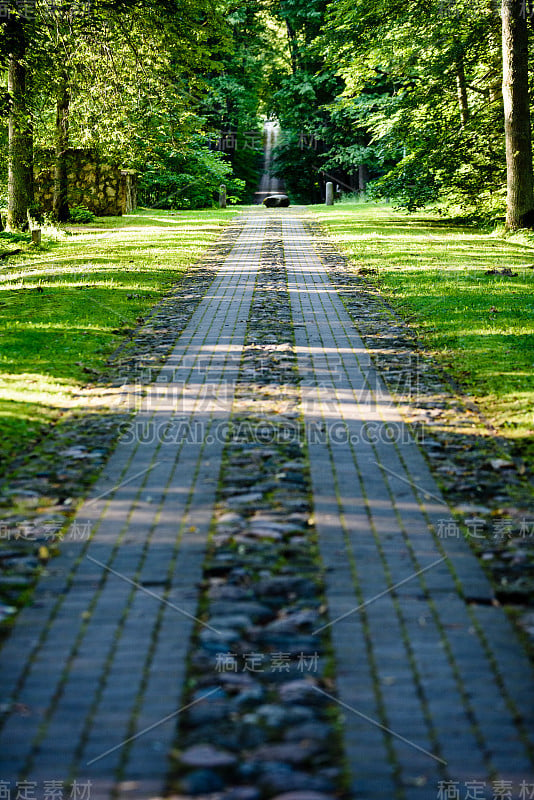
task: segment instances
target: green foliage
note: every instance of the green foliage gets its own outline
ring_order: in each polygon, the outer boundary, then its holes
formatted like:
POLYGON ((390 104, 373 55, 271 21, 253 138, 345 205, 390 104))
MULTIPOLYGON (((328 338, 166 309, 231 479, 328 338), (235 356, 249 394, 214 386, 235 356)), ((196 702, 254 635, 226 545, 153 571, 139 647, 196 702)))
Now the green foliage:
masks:
POLYGON ((328 20, 319 44, 327 54, 327 62, 336 66, 345 86, 336 102, 359 128, 363 149, 359 154, 336 140, 329 154, 329 164, 349 163, 353 155, 371 166, 373 196, 394 198, 400 206, 412 210, 438 200, 462 204, 466 210, 485 206, 484 194, 500 191, 505 179, 502 102, 500 95, 500 22, 494 8, 481 0, 468 3, 463 0, 433 0, 424 7, 402 5, 395 0, 382 0, 378 4, 369 0, 343 1, 329 4, 328 20))
POLYGON ((394 198, 399 207, 414 211, 438 199, 439 192, 435 176, 425 163, 416 156, 412 154, 402 160, 385 175, 368 186, 368 194, 371 199, 379 199, 385 197, 394 198))
POLYGON ((462 223, 473 224, 494 228, 505 221, 506 213, 506 186, 498 190, 491 190, 481 191, 470 205, 463 194, 457 194, 453 191, 449 191, 441 200, 437 210, 441 213, 462 223))
POLYGON ((228 196, 241 199, 245 188, 245 181, 231 176, 232 168, 221 152, 209 150, 200 137, 196 137, 189 142, 184 152, 166 151, 162 148, 151 154, 153 160, 146 162, 144 170, 140 177, 139 196, 141 204, 155 208, 170 209, 194 209, 212 206, 219 189, 220 184, 225 183, 228 196))
MULTIPOLYGON (((0 161, 0 208, 7 208, 8 201, 7 198, 7 191, 8 169, 7 158, 2 158, 0 161)), ((8 147, 7 126, 0 125, 0 150, 7 155, 8 147)), ((0 120, 6 116, 7 108, 0 112, 0 120)))
POLYGON ((286 190, 293 202, 303 203, 314 202, 321 202, 322 188, 320 178, 320 171, 314 139, 293 131, 283 133, 281 140, 275 149, 274 158, 274 163, 271 170, 273 175, 284 179, 286 190))
POLYGON ((22 232, 16 232, 0 231, 0 243, 28 243, 31 239, 31 234, 22 232))
POLYGON ((322 53, 312 44, 319 31, 326 7, 326 1, 317 0, 307 3, 300 0, 284 0, 278 8, 278 16, 286 27, 290 58, 289 70, 279 69, 273 76, 276 82, 276 87, 271 96, 271 109, 280 122, 284 137, 276 150, 274 174, 284 179, 289 194, 298 202, 320 202, 324 189, 325 177, 322 173, 322 154, 327 150, 333 126, 328 106, 341 86, 332 69, 325 69, 322 53))
POLYGON ((220 71, 206 77, 199 112, 205 120, 205 130, 211 133, 214 142, 219 142, 237 178, 244 181, 247 196, 256 189, 259 179, 262 159, 260 113, 268 99, 270 93, 269 76, 273 64, 278 64, 280 57, 277 51, 280 45, 273 32, 270 18, 266 15, 262 2, 244 2, 237 5, 232 5, 225 16, 228 46, 226 51, 220 55, 220 71))
MULTIPOLYGON (((204 76, 217 74, 222 65, 218 60, 222 53, 231 51, 231 39, 219 0, 188 0, 178 6, 173 0, 160 4, 150 0, 115 2, 95 0, 89 14, 77 13, 69 0, 52 4, 39 4, 37 24, 32 32, 27 60, 34 92, 30 99, 35 146, 41 150, 57 148, 56 102, 63 97, 68 112, 68 141, 62 141, 59 152, 69 146, 95 150, 100 157, 143 170, 147 162, 147 174, 141 188, 159 204, 193 208, 212 204, 213 187, 223 179, 231 184, 231 169, 197 144, 198 137, 206 131, 207 121, 198 114, 208 84, 204 76)), ((6 56, 8 45, 6 26, 2 26, 0 49, 6 56)), ((233 197, 242 195, 242 183, 238 181, 231 187, 233 197)), ((243 101, 247 94, 239 86, 235 94, 243 101)))
POLYGON ((88 223, 92 222, 96 219, 96 215, 83 205, 77 205, 69 208, 69 221, 76 223, 88 223))
MULTIPOLYGON (((501 97, 500 22, 493 3, 482 0, 429 0, 424 4, 404 4, 396 0, 202 0, 156 2, 152 0, 94 0, 90 15, 77 14, 70 0, 39 4, 38 24, 25 31, 30 45, 26 60, 34 91, 29 103, 37 148, 53 148, 57 137, 55 105, 67 81, 70 146, 96 149, 101 155, 141 170, 143 198, 166 206, 193 207, 210 202, 218 182, 239 179, 231 194, 246 200, 259 179, 259 150, 245 145, 247 135, 258 133, 261 115, 278 118, 287 138, 277 152, 276 174, 287 179, 288 190, 302 202, 320 200, 326 179, 336 181, 348 191, 355 189, 357 170, 370 176, 375 197, 394 197, 403 208, 416 209, 429 202, 447 202, 488 215, 487 195, 501 191, 505 169, 501 97), (235 137, 237 146, 225 149, 221 163, 201 151, 202 137, 215 141, 225 136, 235 137), (222 161, 231 166, 232 172, 223 170, 222 161)), ((2 25, 0 53, 4 61, 14 45, 12 26, 2 25)), ((6 184, 5 164, 0 165, 0 186, 6 184)), ((0 110, 5 119, 8 105, 3 99, 0 110)))
POLYGON ((328 50, 326 37, 317 37, 330 5, 324 2, 305 3, 300 0, 292 0, 280 5, 279 15, 286 25, 291 55, 291 72, 277 74, 277 88, 272 95, 272 108, 279 120, 286 139, 276 151, 276 174, 285 179, 289 192, 301 202, 323 202, 326 181, 333 181, 350 193, 358 185, 358 169, 363 166, 370 177, 377 177, 383 173, 384 160, 392 166, 395 162, 390 153, 372 143, 367 124, 369 110, 355 98, 346 99, 343 95, 345 84, 339 72, 339 61, 328 64, 325 57, 328 50))

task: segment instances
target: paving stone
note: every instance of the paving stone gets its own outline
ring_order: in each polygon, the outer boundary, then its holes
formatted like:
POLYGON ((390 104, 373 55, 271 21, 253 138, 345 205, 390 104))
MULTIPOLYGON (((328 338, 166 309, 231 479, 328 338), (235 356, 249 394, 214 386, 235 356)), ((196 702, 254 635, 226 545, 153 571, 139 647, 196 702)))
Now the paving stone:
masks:
POLYGON ((191 772, 182 780, 182 786, 184 791, 195 796, 205 795, 209 793, 218 792, 224 789, 225 785, 225 781, 218 773, 213 770, 205 769, 198 769, 191 772))
MULTIPOLYGON (((339 709, 352 798, 422 800, 437 795, 445 759, 450 780, 491 782, 498 773, 531 783, 532 763, 524 743, 533 692, 528 661, 502 609, 495 607, 489 581, 465 540, 438 538, 439 520, 451 516, 415 440, 373 364, 297 210, 290 209, 266 218, 261 211, 245 215, 237 240, 184 327, 163 368, 160 382, 148 386, 131 435, 120 441, 76 519, 96 530, 91 542, 66 543, 37 588, 34 606, 22 611, 4 648, 6 711, 0 738, 0 778, 8 781, 26 773, 51 779, 79 774, 93 781, 95 800, 154 797, 164 789, 168 754, 175 743, 177 720, 194 740, 181 754, 180 796, 225 800, 331 800, 339 795, 338 766, 324 709, 339 709), (225 443, 234 448, 221 494, 224 510, 215 504, 227 422, 240 411, 257 438, 225 443), (216 664, 232 650, 237 670, 255 650, 263 659, 286 654, 291 662, 277 670, 218 672, 216 664), (313 675, 298 674, 298 657, 328 653, 327 640, 334 650, 334 675, 319 658, 313 675), (203 572, 211 521, 217 523, 219 551, 203 572), (302 557, 310 530, 317 539, 322 565, 302 557), (209 603, 208 621, 222 636, 196 620, 199 595, 209 603), (289 438, 299 431, 302 411, 306 450, 289 438), (184 688, 192 683, 190 707, 183 707, 184 688), (291 383, 295 357, 301 384, 291 383), (314 505, 310 507, 306 453, 314 505), (326 599, 328 616, 318 609, 326 599)), ((360 314, 372 321, 368 298, 361 298, 360 314)), ((165 321, 168 330, 182 326, 182 316, 165 321)), ((68 456, 77 462, 87 451, 78 449, 68 456)), ((30 575, 16 573, 8 581, 27 581, 30 575)))
MULTIPOLYGON (((483 643, 476 633, 454 637, 454 626, 467 617, 464 603, 456 614, 446 598, 439 598, 443 587, 455 593, 454 576, 459 576, 466 595, 474 591, 484 601, 491 599, 491 591, 472 552, 463 544, 449 550, 451 563, 432 564, 440 558, 441 543, 428 547, 433 541, 428 519, 451 515, 437 487, 387 390, 359 357, 366 349, 357 339, 349 317, 330 284, 326 272, 304 232, 301 220, 286 217, 283 224, 286 260, 290 284, 299 369, 304 387, 303 410, 309 430, 325 429, 335 438, 330 444, 321 435, 309 439, 316 525, 325 565, 333 570, 326 580, 338 673, 338 697, 345 705, 345 747, 356 776, 365 760, 360 737, 365 734, 364 706, 357 687, 361 680, 362 660, 372 657, 367 692, 382 677, 413 685, 411 691, 396 690, 403 701, 395 713, 395 692, 381 691, 388 721, 381 719, 378 709, 367 714, 369 730, 374 724, 390 724, 389 708, 399 723, 393 730, 391 741, 402 769, 410 763, 395 736, 414 729, 409 719, 425 719, 429 708, 443 751, 455 737, 473 735, 466 721, 478 705, 487 710, 497 724, 503 715, 497 690, 489 690, 478 700, 473 692, 483 695, 473 675, 491 675, 495 666, 485 655, 483 643), (457 705, 467 717, 454 724, 445 713, 441 715, 436 701, 446 698, 439 691, 439 679, 425 703, 419 693, 420 675, 410 667, 407 680, 404 665, 413 663, 406 649, 408 641, 417 666, 428 661, 429 674, 444 664, 457 679, 457 705), (396 603, 388 603, 386 615, 377 614, 378 595, 389 590, 396 603), (362 370, 375 389, 380 385, 379 404, 362 389, 362 370), (369 627, 368 639, 350 609, 356 609, 369 627), (424 593, 419 584, 418 570, 429 567, 424 593), (385 434, 387 425, 395 426, 399 436, 389 440, 385 434), (481 657, 475 674, 471 663, 473 650, 481 657), (417 613, 413 605, 414 596, 420 597, 421 612, 417 613), (328 353, 339 353, 336 365, 329 362, 328 353), (335 620, 348 613, 346 624, 335 620), (406 721, 402 725, 402 708, 406 707, 406 721), (399 581, 409 581, 395 591, 399 581), (426 624, 418 624, 424 613, 426 624), (334 429, 331 419, 340 422, 334 429), (433 623, 443 624, 441 631, 433 623)), ((392 785, 388 790, 382 762, 386 751, 377 744, 373 770, 377 780, 353 781, 355 796, 369 798, 390 797, 396 792, 392 785)), ((488 744, 496 731, 485 723, 478 731, 488 744)), ((440 774, 427 762, 435 787, 440 774)), ((475 758, 476 743, 470 750, 475 758)))
POLYGON ((180 754, 179 760, 183 765, 195 767, 217 768, 230 766, 236 763, 236 756, 228 752, 219 749, 209 744, 200 744, 187 749, 180 754))
POLYGON ((292 742, 291 743, 279 744, 263 745, 250 753, 248 758, 252 761, 258 761, 262 762, 271 761, 277 761, 295 765, 300 765, 310 760, 316 753, 320 751, 321 747, 316 744, 309 743, 303 744, 292 742))

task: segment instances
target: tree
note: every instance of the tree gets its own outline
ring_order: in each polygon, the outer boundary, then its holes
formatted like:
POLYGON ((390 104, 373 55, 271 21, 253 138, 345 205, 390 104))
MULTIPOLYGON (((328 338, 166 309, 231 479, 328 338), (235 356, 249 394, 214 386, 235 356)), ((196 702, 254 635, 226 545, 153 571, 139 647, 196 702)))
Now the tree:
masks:
POLYGON ((9 75, 9 92, 1 106, 7 124, 9 116, 9 186, 10 224, 25 227, 32 203, 33 157, 48 167, 54 153, 54 216, 61 221, 69 219, 67 159, 70 148, 92 149, 99 160, 125 164, 147 175, 140 181, 151 201, 182 208, 210 204, 214 189, 224 180, 234 197, 243 193, 243 181, 234 180, 232 169, 247 171, 253 183, 255 154, 248 144, 232 159, 211 149, 208 134, 228 123, 242 134, 257 126, 263 72, 262 37, 265 26, 260 19, 269 0, 242 1, 236 10, 227 8, 234 0, 92 0, 91 4, 72 0, 36 3, 37 23, 32 28, 15 14, 1 29, 0 64, 9 75), (231 67, 224 76, 223 56, 231 67), (216 107, 220 98, 225 109, 216 107))
MULTIPOLYGON (((412 210, 433 201, 444 202, 471 213, 501 214, 504 210, 505 159, 502 102, 495 85, 500 83, 500 64, 496 63, 495 39, 500 36, 500 21, 491 3, 486 0, 431 0, 425 3, 407 4, 394 0, 340 0, 331 2, 320 46, 327 54, 327 64, 335 65, 345 84, 335 102, 350 113, 358 129, 360 150, 374 173, 382 176, 371 187, 376 195, 394 198, 402 206, 412 210)), ((338 140, 330 152, 330 162, 343 163, 358 155, 353 146, 338 140)))
POLYGON ((507 207, 506 224, 507 228, 534 227, 534 200, 528 76, 528 29, 524 3, 519 0, 502 0, 503 85, 507 178, 507 207))
POLYGON ((8 73, 8 102, 9 106, 8 125, 8 210, 7 223, 10 228, 28 229, 28 213, 33 203, 33 137, 27 61, 28 51, 28 38, 27 23, 13 12, 4 24, 3 37, 4 54, 7 49, 8 73))
POLYGON ((287 191, 297 202, 321 202, 324 198, 325 181, 333 178, 325 178, 323 159, 338 129, 329 106, 342 87, 335 68, 325 66, 324 53, 315 43, 323 22, 327 4, 326 0, 281 0, 272 8, 285 30, 285 48, 289 55, 285 69, 279 67, 272 75, 271 81, 276 87, 271 96, 271 109, 280 121, 282 136, 274 155, 274 174, 285 181, 287 191))
MULTIPOLYGON (((37 147, 48 159, 52 148, 55 152, 54 216, 60 220, 68 219, 67 159, 70 148, 92 149, 99 159, 109 160, 140 169, 143 199, 170 207, 194 207, 211 202, 212 189, 228 177, 229 189, 231 180, 217 153, 210 156, 208 144, 202 142, 203 118, 197 114, 205 84, 204 74, 218 69, 217 58, 226 37, 212 0, 195 0, 182 4, 178 13, 172 1, 163 4, 149 0, 93 0, 90 14, 83 13, 83 5, 69 0, 56 0, 54 6, 43 6, 35 70, 35 82, 39 103, 35 126, 37 147)), ((241 183, 232 186, 234 195, 241 190, 241 183)))

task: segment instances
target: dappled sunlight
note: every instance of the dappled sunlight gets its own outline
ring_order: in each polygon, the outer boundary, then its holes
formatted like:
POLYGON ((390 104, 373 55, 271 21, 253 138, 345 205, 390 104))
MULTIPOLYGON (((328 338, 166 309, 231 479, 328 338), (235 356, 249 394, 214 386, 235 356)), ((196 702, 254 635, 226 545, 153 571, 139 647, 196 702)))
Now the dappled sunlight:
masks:
POLYGON ((88 333, 101 333, 107 331, 110 324, 98 326, 84 323, 83 325, 76 326, 66 322, 62 324, 54 321, 46 322, 41 322, 32 320, 20 320, 15 323, 18 328, 26 328, 27 330, 53 332, 67 332, 70 334, 79 334, 84 335, 88 333))
MULTIPOLYGON (((143 217, 150 220, 163 223, 167 225, 170 224, 191 227, 191 221, 186 219, 174 218, 160 218, 155 216, 143 217)), ((198 225, 198 231, 216 231, 220 229, 220 225, 215 222, 200 221, 195 224, 195 231, 198 225)), ((151 230, 151 226, 144 227, 128 226, 128 231, 133 231, 146 232, 151 230)), ((161 227, 155 228, 152 229, 161 232, 161 227)))
POLYGON ((36 403, 43 404, 51 408, 61 409, 74 408, 80 405, 80 400, 74 393, 74 389, 70 392, 66 391, 64 387, 59 387, 53 384, 45 384, 36 388, 34 392, 30 386, 23 384, 17 389, 6 385, 0 380, 0 390, 3 400, 24 403, 36 403))
POLYGON ((117 217, 97 217, 95 221, 83 224, 69 224, 64 227, 67 231, 77 236, 86 234, 107 232, 116 233, 135 231, 147 233, 151 228, 155 232, 160 233, 164 230, 164 226, 169 226, 168 230, 169 234, 175 225, 184 226, 197 226, 201 229, 213 232, 221 229, 222 225, 231 220, 241 209, 234 208, 222 209, 201 209, 193 211, 187 211, 143 209, 117 217))
POLYGON ((481 408, 484 413, 491 413, 497 425, 504 431, 507 438, 521 439, 527 436, 534 437, 534 418, 532 412, 531 392, 523 391, 519 390, 509 392, 503 396, 497 397, 491 394, 481 399, 481 408))
MULTIPOLYGON (((353 231, 349 232, 339 233, 339 239, 343 241, 369 240, 376 241, 414 241, 417 235, 422 238, 416 239, 418 246, 424 245, 425 239, 434 242, 443 240, 447 241, 447 236, 442 234, 441 236, 431 235, 422 230, 418 235, 413 231, 406 232, 404 229, 399 228, 385 233, 382 230, 376 229, 372 231, 358 232, 353 231)), ((467 238, 467 233, 463 235, 467 238)))
MULTIPOLYGON (((534 250, 523 245, 514 246, 492 234, 482 234, 479 230, 459 229, 417 215, 412 219, 386 208, 360 206, 344 211, 319 209, 321 218, 347 255, 355 271, 372 269, 370 280, 401 316, 407 318, 423 345, 440 361, 504 436, 517 438, 532 435, 532 408, 534 401, 534 269, 534 250)), ((381 341, 382 333, 372 341, 381 341)))
POLYGON ((118 407, 124 400, 124 392, 102 384, 100 376, 108 358, 143 323, 145 316, 182 278, 235 213, 214 211, 155 213, 149 210, 119 218, 100 218, 90 225, 74 226, 58 240, 43 229, 44 249, 28 250, 0 266, 0 334, 3 340, 0 358, 0 401, 7 410, 3 418, 3 437, 5 452, 14 452, 28 440, 33 441, 41 428, 67 411, 82 407, 97 411, 118 407))
POLYGON ((178 266, 171 269, 162 270, 157 264, 152 270, 147 267, 126 268, 118 272, 109 268, 93 269, 89 275, 86 269, 58 271, 52 276, 47 272, 24 273, 19 276, 18 282, 4 281, 0 278, 0 292, 36 289, 48 287, 53 290, 82 289, 96 289, 101 288, 116 291, 129 291, 133 288, 149 292, 154 290, 154 284, 148 280, 153 274, 161 274, 163 271, 170 280, 178 280, 183 273, 184 269, 178 266), (95 280, 93 274, 103 273, 106 277, 95 280), (81 279, 68 280, 71 275, 82 275, 81 279), (25 275, 30 275, 30 280, 25 279, 25 275), (141 282, 143 278, 147 279, 145 283, 141 282), (128 281, 124 280, 127 274, 128 281))
MULTIPOLYGON (((70 256, 66 257, 63 255, 60 257, 54 257, 42 259, 33 259, 28 262, 13 264, 0 270, 0 281, 6 281, 30 275, 40 274, 44 276, 50 273, 53 275, 64 272, 76 273, 88 268, 89 264, 92 268, 99 269, 95 262, 96 260, 100 264, 106 261, 114 264, 118 259, 108 257, 107 259, 103 256, 96 259, 94 255, 88 256, 70 256), (83 267, 78 269, 70 263, 74 261, 83 263, 83 267), (58 264, 58 268, 50 266, 54 264, 58 264)), ((102 267, 107 269, 107 264, 102 267)))
POLYGON ((30 386, 35 385, 47 390, 58 390, 56 391, 73 390, 79 388, 80 384, 76 381, 72 379, 55 377, 52 381, 49 376, 42 373, 14 372, 3 372, 1 376, 1 380, 4 385, 8 386, 12 384, 16 385, 23 381, 30 386))
POLYGON ((54 274, 60 273, 64 271, 76 272, 81 270, 72 267, 72 262, 83 263, 84 267, 97 271, 115 264, 122 269, 135 269, 141 266, 145 269, 155 271, 163 265, 156 260, 164 260, 168 268, 174 268, 176 262, 180 264, 194 256, 201 255, 206 244, 211 241, 210 236, 204 240, 192 236, 192 242, 183 241, 180 247, 173 246, 159 242, 142 248, 131 242, 115 251, 105 250, 101 252, 94 251, 87 255, 72 255, 67 251, 63 250, 61 255, 52 254, 48 257, 19 262, 14 262, 8 267, 0 268, 0 275, 3 275, 3 280, 26 274, 35 274, 35 267, 39 267, 44 275, 49 270, 54 274), (133 259, 131 263, 124 263, 125 258, 133 259))
POLYGON ((500 269, 507 268, 526 270, 531 269, 534 263, 525 263, 525 253, 510 251, 503 247, 493 247, 485 248, 482 243, 475 246, 468 242, 459 246, 456 242, 442 242, 438 240, 414 241, 408 237, 388 238, 371 237, 367 239, 353 234, 336 236, 339 242, 350 254, 351 259, 359 266, 363 262, 380 270, 410 270, 433 269, 437 272, 482 272, 496 267, 500 269))
MULTIPOLYGON (((149 236, 155 236, 159 238, 166 234, 169 239, 176 234, 176 229, 157 226, 126 226, 123 228, 114 228, 109 230, 104 228, 90 229, 92 230, 76 232, 76 239, 79 241, 85 241, 93 239, 118 239, 127 234, 129 239, 137 234, 140 240, 149 236)), ((197 228, 191 225, 191 220, 178 221, 168 220, 165 225, 172 222, 181 226, 180 233, 184 234, 189 233, 193 236, 197 230, 197 228)), ((221 230, 221 225, 202 223, 198 224, 198 234, 211 234, 221 230)))
POLYGON ((340 354, 366 354, 369 350, 363 346, 352 346, 348 348, 338 347, 339 348, 334 348, 323 346, 318 347, 310 346, 301 347, 297 346, 295 348, 295 352, 312 358, 315 357, 322 359, 328 358, 329 354, 334 359, 340 354))
POLYGON ((82 396, 83 385, 73 380, 39 373, 5 373, 0 376, 0 423, 2 427, 2 449, 0 453, 0 461, 7 455, 19 453, 50 424, 54 422, 67 412, 71 412, 77 408, 88 406, 87 399, 82 396))

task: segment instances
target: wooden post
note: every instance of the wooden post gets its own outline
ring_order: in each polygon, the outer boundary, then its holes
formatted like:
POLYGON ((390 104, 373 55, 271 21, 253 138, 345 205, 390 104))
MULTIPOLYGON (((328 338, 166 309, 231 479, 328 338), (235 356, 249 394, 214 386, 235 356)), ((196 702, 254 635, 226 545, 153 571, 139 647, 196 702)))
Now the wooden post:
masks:
POLYGON ((333 205, 334 200, 333 183, 331 182, 327 182, 326 185, 326 205, 328 206, 333 205))
POLYGON ((31 233, 32 233, 32 244, 39 246, 41 245, 41 230, 40 228, 38 229, 33 229, 31 233))
POLYGON ((226 208, 226 186, 222 183, 219 188, 219 207, 222 208, 226 208))

